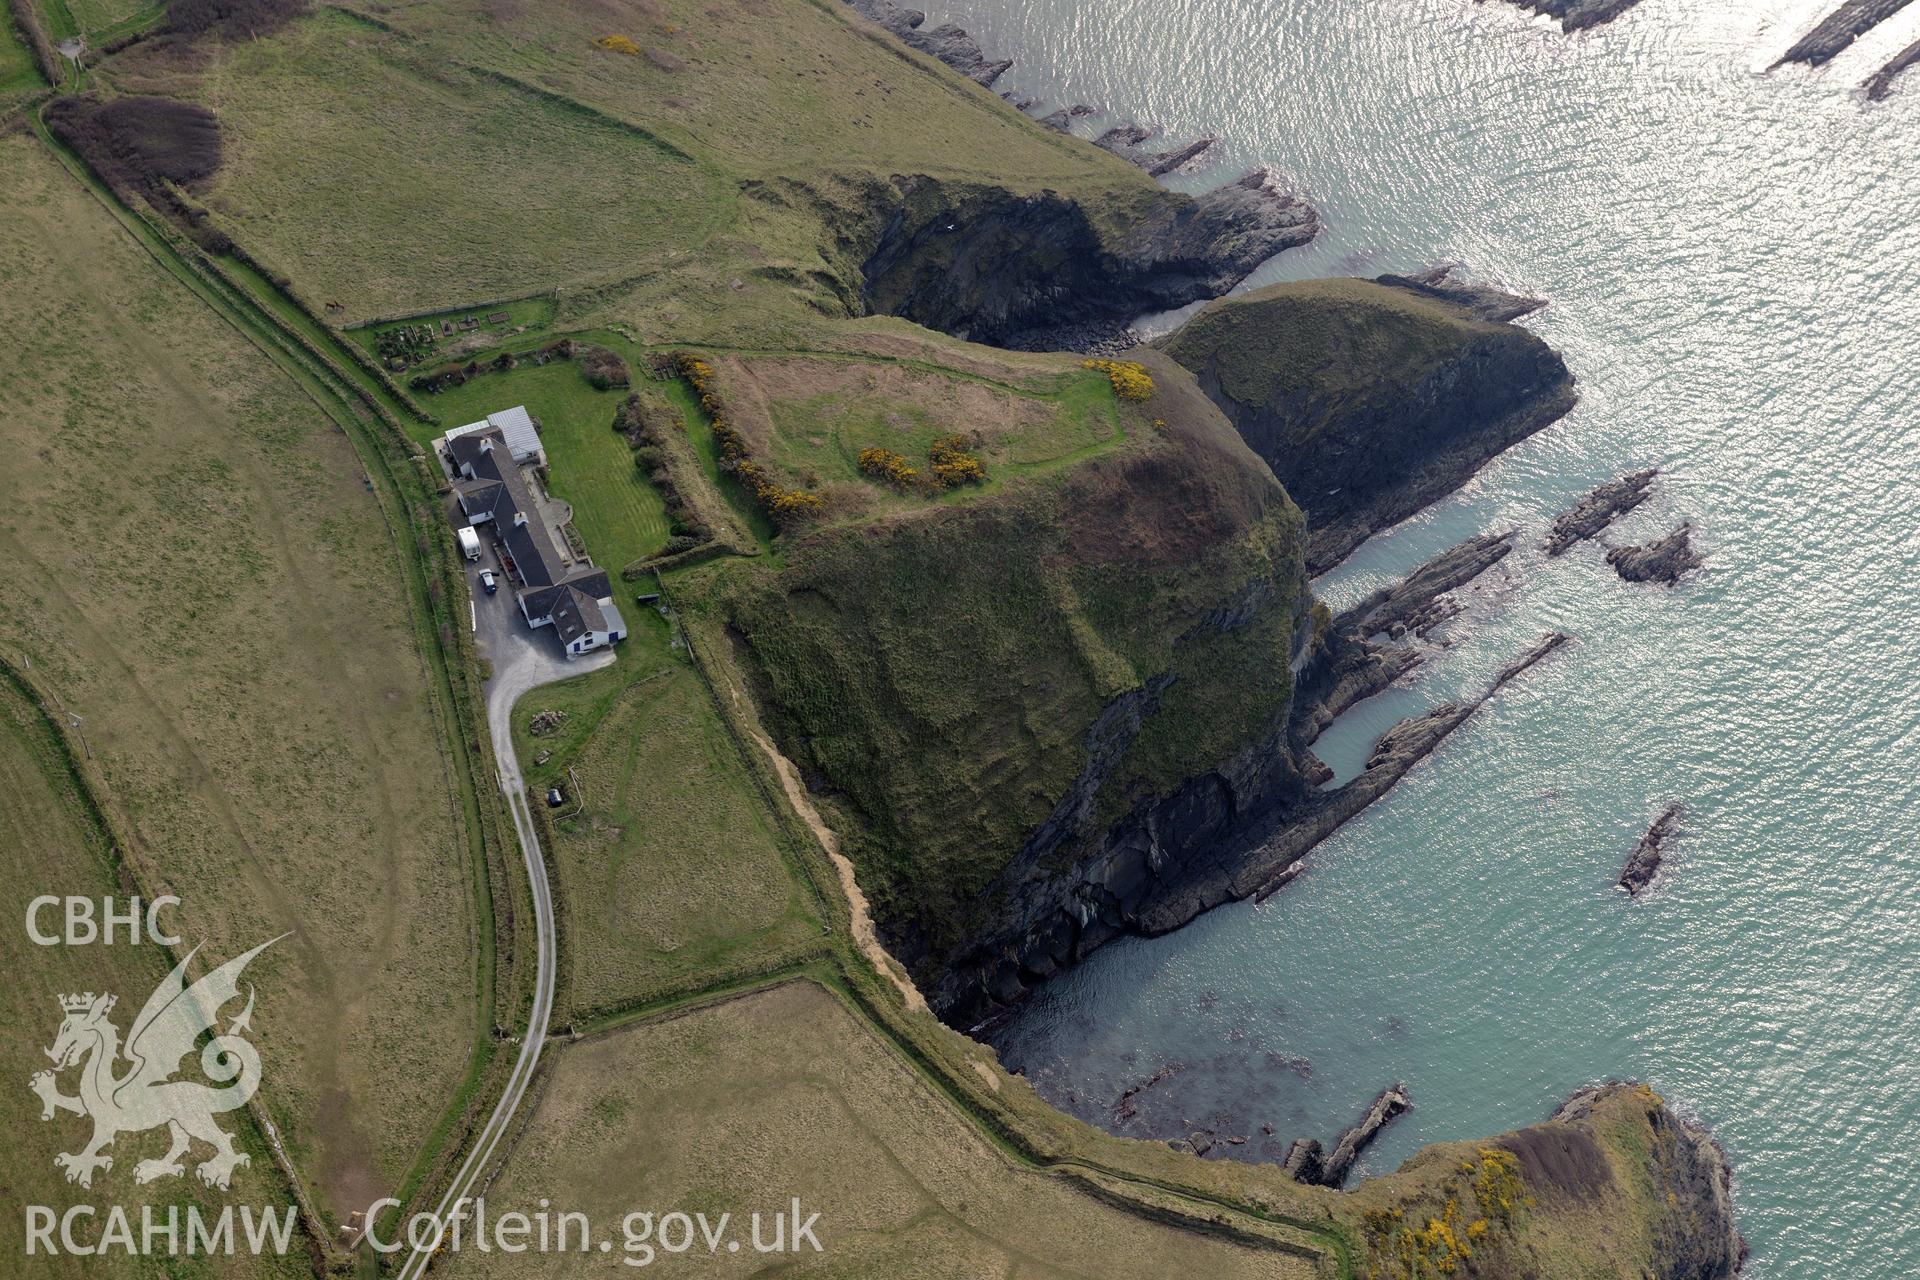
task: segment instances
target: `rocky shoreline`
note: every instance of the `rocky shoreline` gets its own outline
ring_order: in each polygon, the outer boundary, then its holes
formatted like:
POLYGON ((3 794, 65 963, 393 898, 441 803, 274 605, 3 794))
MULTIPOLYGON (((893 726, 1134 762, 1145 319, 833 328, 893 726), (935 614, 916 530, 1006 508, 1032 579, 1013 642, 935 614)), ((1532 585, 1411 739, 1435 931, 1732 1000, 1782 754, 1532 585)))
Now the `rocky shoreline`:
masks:
MULTIPOLYGON (((998 906, 992 928, 930 975, 926 994, 945 1020, 981 1032, 1040 983, 1117 936, 1167 933, 1227 900, 1263 900, 1301 874, 1307 852, 1384 793, 1500 691, 1570 640, 1552 632, 1514 658, 1480 694, 1399 723, 1380 737, 1360 774, 1337 788, 1311 746, 1342 711, 1389 686, 1423 659, 1415 645, 1460 611, 1451 594, 1512 554, 1514 532, 1471 538, 1339 616, 1309 621, 1306 598, 1299 603, 1292 695, 1277 724, 1220 765, 1136 806, 1080 853, 1068 838, 1175 678, 1170 670, 1110 702, 1086 731, 1083 774, 981 896, 998 906)), ((1071 198, 895 177, 894 202, 863 263, 865 306, 980 342, 1025 349, 1085 350, 1123 345, 1135 316, 1222 295, 1271 255, 1314 238, 1319 216, 1264 170, 1198 198, 1170 198, 1115 236, 1071 198)), ((1377 288, 1453 309, 1483 326, 1506 326, 1507 346, 1480 344, 1467 360, 1385 397, 1359 449, 1337 438, 1328 452, 1369 468, 1386 441, 1392 479, 1382 492, 1345 493, 1342 481, 1321 476, 1318 490, 1282 476, 1310 516, 1307 564, 1317 571, 1334 565, 1363 540, 1452 492, 1490 458, 1568 412, 1575 400, 1572 377, 1543 342, 1510 326, 1542 303, 1458 280, 1441 269, 1378 280, 1377 288), (1446 401, 1462 384, 1509 396, 1446 401), (1445 425, 1429 431, 1405 412, 1435 416, 1445 425)), ((1733 1224, 1728 1163, 1712 1139, 1644 1089, 1611 1083, 1575 1094, 1547 1123, 1493 1140, 1527 1169, 1527 1185, 1638 1197, 1618 1183, 1598 1134, 1621 1112, 1638 1114, 1654 1135, 1656 1280, 1723 1280, 1738 1273, 1746 1248, 1733 1224)), ((924 16, 884 0, 848 0, 904 41, 985 85, 1007 68, 951 24, 924 31, 924 16)), ((1398 1084, 1382 1093, 1328 1154, 1309 1138, 1288 1149, 1286 1168, 1303 1182, 1340 1187, 1367 1144, 1411 1102, 1398 1084)), ((1645 500, 1652 470, 1607 485, 1557 522, 1548 549, 1556 556, 1645 500)), ((1153 150, 1153 130, 1124 122, 1092 140, 1158 178, 1204 160, 1212 138, 1153 150)), ((1521 0, 1575 31, 1624 13, 1636 0, 1521 0)), ((1181 1070, 1171 1063, 1119 1093, 1113 1124, 1132 1122, 1145 1095, 1181 1070)), ((1200 1131, 1171 1145, 1196 1154, 1224 1154, 1250 1140, 1200 1131)), ((1258 432, 1223 399, 1221 380, 1186 365, 1258 453, 1258 432)), ((1041 122, 1067 132, 1093 111, 1065 107, 1041 122)), ((1658 545, 1637 549, 1650 569, 1685 558, 1658 545)), ((1657 871, 1660 823, 1648 841, 1657 871)))
MULTIPOLYGON (((1403 720, 1381 736, 1360 774, 1333 791, 1319 789, 1326 770, 1311 754, 1312 743, 1343 711, 1386 688, 1422 661, 1419 651, 1406 645, 1372 643, 1361 629, 1427 616, 1446 596, 1499 561, 1511 550, 1511 536, 1473 539, 1436 557, 1395 588, 1379 593, 1334 621, 1301 657, 1287 722, 1212 773, 1190 780, 1174 794, 1144 805, 1108 830, 1095 848, 1065 868, 1054 862, 1070 823, 1049 823, 1033 836, 988 893, 1006 902, 1000 927, 953 960, 927 991, 931 1003, 957 1025, 980 1027, 1005 1013, 1039 983, 1122 934, 1156 935, 1172 931, 1225 901, 1266 898, 1301 874, 1308 851, 1384 794, 1507 684, 1567 642, 1565 634, 1551 633, 1514 659, 1480 695, 1403 720)), ((1096 789, 1102 760, 1118 758, 1138 733, 1155 691, 1149 686, 1117 699, 1088 733, 1089 774, 1081 790, 1096 789)), ((1073 811, 1071 795, 1056 812, 1073 811)))
MULTIPOLYGON (((1615 1080, 1576 1091, 1549 1118, 1548 1125, 1588 1125, 1600 1111, 1623 1094, 1639 1094, 1646 1102, 1653 1140, 1657 1204, 1666 1212, 1656 1229, 1660 1257, 1656 1280, 1727 1280, 1740 1274, 1748 1257, 1748 1244, 1736 1226, 1731 1167, 1724 1151, 1706 1127, 1679 1115, 1644 1086, 1615 1080)), ((1545 1167, 1565 1162, 1536 1141, 1549 1130, 1539 1127, 1503 1137, 1502 1144, 1519 1155, 1523 1163, 1545 1167)))
MULTIPOLYGON (((1130 324, 1141 315, 1223 296, 1268 258, 1311 241, 1321 228, 1318 212, 1268 168, 1260 168, 1195 197, 1167 190, 1151 207, 1136 204, 1119 235, 1111 232, 1112 210, 1091 210, 1053 191, 1022 195, 989 184, 951 184, 912 174, 893 178, 893 198, 862 263, 861 301, 870 312, 896 315, 958 337, 1017 350, 1111 351, 1131 344, 1130 324)), ((845 0, 852 8, 904 43, 983 86, 991 86, 1013 63, 988 57, 970 33, 952 23, 926 29, 926 14, 891 0, 845 0)), ((1158 130, 1124 121, 1090 141, 1159 178, 1200 164, 1219 140, 1206 136, 1156 151, 1146 145, 1158 130)), ((1063 132, 1095 109, 1078 104, 1040 118, 1039 123, 1063 132)))
POLYGON ((1053 192, 1022 195, 984 184, 955 184, 924 177, 897 178, 887 212, 862 263, 862 301, 870 312, 895 315, 970 340, 1021 350, 1081 350, 1122 336, 1137 316, 1221 296, 1272 256, 1313 240, 1321 223, 1309 203, 1285 190, 1269 170, 1257 170, 1199 197, 1164 191, 1159 200, 1140 206, 1122 235, 1102 230, 1091 213, 1074 200, 1053 192))
POLYGON ((963 29, 953 24, 942 24, 929 30, 924 28, 927 14, 889 0, 846 0, 854 9, 879 25, 907 45, 940 61, 965 77, 985 87, 991 86, 1013 63, 1011 59, 989 59, 975 39, 963 29))

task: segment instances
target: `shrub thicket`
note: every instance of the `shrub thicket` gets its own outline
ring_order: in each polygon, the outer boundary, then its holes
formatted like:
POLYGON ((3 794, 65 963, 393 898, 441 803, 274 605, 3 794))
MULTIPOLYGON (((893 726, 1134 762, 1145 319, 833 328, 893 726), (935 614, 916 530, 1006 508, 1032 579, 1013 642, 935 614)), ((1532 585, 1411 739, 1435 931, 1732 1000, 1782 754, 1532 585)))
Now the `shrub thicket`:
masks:
POLYGON ((271 33, 303 14, 308 7, 307 0, 172 0, 160 29, 162 33, 190 37, 211 33, 227 38, 254 38, 271 33))
POLYGON ((682 353, 677 358, 677 368, 692 388, 709 417, 719 448, 721 466, 739 478, 763 509, 783 528, 817 514, 824 508, 824 500, 819 494, 780 485, 763 465, 752 458, 731 417, 715 383, 711 366, 691 353, 682 353))
POLYGON ((181 197, 178 189, 190 189, 208 180, 221 164, 221 141, 217 116, 202 106, 160 97, 134 95, 103 101, 91 95, 60 97, 47 108, 46 123, 125 201, 137 196, 179 224, 207 250, 223 254, 232 247, 225 236, 205 223, 206 214, 181 197))
POLYGON ((675 535, 663 555, 687 549, 715 535, 679 488, 667 460, 666 442, 661 437, 678 426, 636 393, 628 396, 616 411, 612 425, 635 448, 635 463, 662 496, 675 535), (674 546, 683 536, 689 540, 687 547, 674 546))
POLYGON ((588 382, 599 391, 629 386, 630 378, 628 364, 616 353, 600 346, 586 346, 580 358, 582 371, 588 382))
POLYGON ((28 48, 41 75, 51 86, 61 85, 64 75, 60 56, 46 33, 37 5, 31 0, 10 0, 10 4, 13 20, 28 48))

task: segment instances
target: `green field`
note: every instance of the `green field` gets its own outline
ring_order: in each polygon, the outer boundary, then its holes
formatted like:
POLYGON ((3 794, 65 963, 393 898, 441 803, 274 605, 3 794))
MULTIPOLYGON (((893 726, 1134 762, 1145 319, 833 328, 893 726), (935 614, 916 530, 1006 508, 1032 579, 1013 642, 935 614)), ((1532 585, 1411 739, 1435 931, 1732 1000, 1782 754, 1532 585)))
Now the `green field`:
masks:
POLYGON ((221 45, 198 91, 221 118, 227 159, 207 198, 257 257, 292 278, 311 306, 339 322, 470 306, 485 300, 529 295, 566 281, 617 281, 660 265, 670 250, 699 242, 723 206, 711 176, 638 129, 489 74, 467 69, 337 10, 325 8, 268 38, 221 45))
POLYGON ((8 607, 0 616, 0 650, 21 661, 80 718, 95 767, 153 877, 183 895, 182 933, 224 955, 293 930, 249 971, 262 990, 255 1022, 270 1069, 261 1096, 319 1204, 339 1216, 396 1186, 461 1080, 478 1030, 473 874, 451 791, 453 780, 391 534, 348 439, 291 381, 169 274, 32 139, 22 132, 0 139, 0 291, 45 303, 0 311, 0 342, 12 354, 0 376, 0 500, 12 514, 0 529, 8 607))
POLYGON ((13 95, 31 93, 45 87, 22 36, 9 17, 0 21, 0 104, 13 95))
POLYGON ((489 1206, 530 1205, 542 1198, 589 1215, 597 1235, 613 1241, 613 1259, 554 1254, 507 1259, 466 1250, 451 1258, 450 1275, 479 1279, 622 1272, 622 1216, 635 1210, 730 1213, 743 1246, 655 1260, 713 1276, 793 1274, 857 1277, 1098 1277, 1105 1280, 1183 1275, 1301 1280, 1320 1274, 1303 1258, 1209 1231, 1182 1229, 1125 1212, 1066 1179, 1017 1164, 826 990, 802 980, 560 1049, 546 1090, 511 1161, 489 1191, 489 1206), (816 1230, 823 1252, 767 1257, 750 1249, 750 1214, 785 1209, 794 1195, 820 1217, 816 1230))
POLYGON ((566 935, 561 1021, 575 1021, 686 989, 697 989, 816 952, 822 944, 818 919, 789 868, 783 838, 693 670, 665 646, 666 628, 652 610, 623 604, 634 630, 614 669, 523 697, 515 716, 520 733, 535 710, 562 708, 573 731, 542 739, 522 737, 524 759, 550 749, 553 759, 528 771, 536 787, 557 781, 575 802, 556 819, 553 850, 566 935))
POLYGON ((219 112, 228 157, 203 199, 221 224, 333 323, 479 308, 495 299, 554 295, 563 327, 622 319, 651 340, 749 333, 791 341, 817 332, 819 315, 858 314, 858 245, 893 174, 925 173, 1036 190, 1089 190, 1100 214, 1155 196, 1150 178, 1088 145, 1039 129, 989 93, 958 81, 880 38, 837 0, 788 0, 777 8, 662 0, 622 10, 450 3, 369 6, 363 19, 329 6, 281 31, 208 51, 209 66, 183 66, 177 87, 219 112), (607 52, 593 42, 621 25, 646 49, 638 58, 607 52))
MULTIPOLYGON (((115 874, 107 840, 71 772, 54 729, 15 684, 0 675, 0 875, 6 887, 0 894, 12 927, 0 931, 0 960, 10 977, 0 1001, 0 1030, 6 1031, 8 1071, 21 1083, 0 1101, 0 1120, 9 1135, 8 1194, 16 1205, 42 1204, 60 1211, 89 1194, 67 1184, 53 1157, 82 1149, 92 1126, 83 1118, 64 1113, 43 1121, 41 1100, 23 1086, 28 1076, 50 1065, 39 1050, 52 1044, 63 1017, 60 996, 84 992, 116 993, 121 1004, 111 1018, 124 1032, 144 999, 166 976, 173 960, 158 947, 118 945, 45 949, 32 944, 21 926, 29 901, 39 895, 125 896, 115 874)), ((187 1176, 137 1187, 130 1176, 138 1160, 162 1156, 167 1144, 164 1132, 122 1135, 111 1147, 115 1168, 98 1175, 91 1192, 110 1195, 136 1214, 142 1205, 217 1215, 224 1197, 187 1176)), ((18 1211, 0 1216, 0 1253, 10 1258, 9 1275, 82 1278, 149 1274, 143 1262, 68 1256, 26 1258, 22 1216, 18 1211)), ((287 1203, 273 1157, 243 1112, 223 1122, 252 1162, 235 1174, 235 1188, 256 1204, 287 1203)), ((309 1274, 298 1229, 289 1255, 235 1258, 195 1264, 178 1276, 289 1277, 309 1274)), ((59 931, 57 908, 42 915, 41 927, 59 931)), ((77 1089, 73 1072, 59 1080, 63 1094, 77 1089)), ((205 1159, 212 1151, 201 1147, 189 1159, 205 1159)))
POLYGON ((129 29, 158 17, 164 6, 152 0, 56 0, 66 8, 78 30, 89 36, 91 44, 98 44, 123 29, 129 29))

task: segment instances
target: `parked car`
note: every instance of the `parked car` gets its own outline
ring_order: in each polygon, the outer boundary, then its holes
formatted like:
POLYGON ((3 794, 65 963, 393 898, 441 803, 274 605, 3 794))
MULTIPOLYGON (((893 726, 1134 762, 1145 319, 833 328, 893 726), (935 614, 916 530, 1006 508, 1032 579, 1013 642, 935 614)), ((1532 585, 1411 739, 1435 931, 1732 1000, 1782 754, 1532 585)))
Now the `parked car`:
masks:
POLYGON ((549 807, 561 807, 565 802, 564 794, 558 786, 550 786, 546 794, 546 802, 549 807))
POLYGON ((498 585, 494 572, 490 569, 482 569, 479 574, 479 580, 486 593, 490 595, 496 593, 498 585))

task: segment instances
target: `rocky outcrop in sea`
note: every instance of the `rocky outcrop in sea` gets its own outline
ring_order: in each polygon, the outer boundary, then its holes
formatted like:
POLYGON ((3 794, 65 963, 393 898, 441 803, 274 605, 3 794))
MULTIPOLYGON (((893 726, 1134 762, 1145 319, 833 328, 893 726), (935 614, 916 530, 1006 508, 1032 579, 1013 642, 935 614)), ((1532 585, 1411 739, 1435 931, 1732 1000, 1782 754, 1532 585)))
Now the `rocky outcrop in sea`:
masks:
POLYGON ((1331 1152, 1323 1154, 1319 1141, 1305 1138, 1294 1141, 1281 1165, 1298 1182, 1338 1189, 1344 1186, 1360 1156, 1378 1137, 1390 1123, 1411 1108, 1411 1099, 1404 1083, 1397 1082, 1382 1091, 1373 1101, 1359 1122, 1342 1133, 1331 1152))
POLYGON ((1622 476, 1597 487, 1556 519, 1545 543, 1548 556, 1559 556, 1579 542, 1594 537, 1621 515, 1641 505, 1650 495, 1651 486, 1658 473, 1658 469, 1646 469, 1622 476))
POLYGON ((899 4, 892 0, 846 0, 856 11, 877 23, 909 46, 929 55, 982 86, 989 86, 1013 65, 1011 59, 989 59, 975 39, 962 28, 950 23, 924 30, 925 13, 899 4))
POLYGON ((1410 276, 1388 274, 1374 278, 1378 283, 1452 303, 1489 322, 1510 323, 1542 309, 1549 305, 1545 299, 1511 293, 1496 286, 1476 284, 1458 278, 1456 265, 1444 264, 1410 276))
POLYGON ((1673 833, 1683 811, 1679 804, 1672 804, 1658 817, 1638 843, 1619 875, 1616 883, 1630 895, 1637 897, 1651 886, 1663 864, 1665 845, 1673 833))
POLYGON ((1640 0, 1513 0, 1521 7, 1559 20, 1564 31, 1572 32, 1602 24, 1615 18, 1634 6, 1640 0))
POLYGON ((1862 35, 1878 26, 1906 7, 1913 0, 1847 0, 1790 48, 1774 66, 1779 66, 1790 62, 1816 66, 1824 65, 1846 50, 1862 35))
POLYGON ((1146 170, 1151 176, 1161 177, 1197 166, 1220 141, 1216 138, 1204 135, 1182 144, 1157 149, 1149 145, 1159 131, 1131 122, 1124 122, 1105 131, 1094 139, 1095 144, 1146 170))
POLYGON ((1916 41, 1885 64, 1865 83, 1864 88, 1869 100, 1876 101, 1883 100, 1891 94, 1895 81, 1901 74, 1920 62, 1920 41, 1916 41))
POLYGON ((1436 556, 1398 582, 1371 594, 1337 618, 1335 627, 1370 638, 1382 635, 1395 640, 1409 634, 1425 639, 1435 627, 1461 612, 1451 592, 1477 578, 1512 552, 1517 534, 1511 532, 1475 536, 1436 556))
POLYGON ((1691 524, 1684 523, 1663 537, 1645 544, 1619 547, 1609 551, 1606 560, 1622 578, 1630 582, 1655 582, 1672 587, 1683 574, 1704 565, 1704 558, 1691 544, 1691 524))

